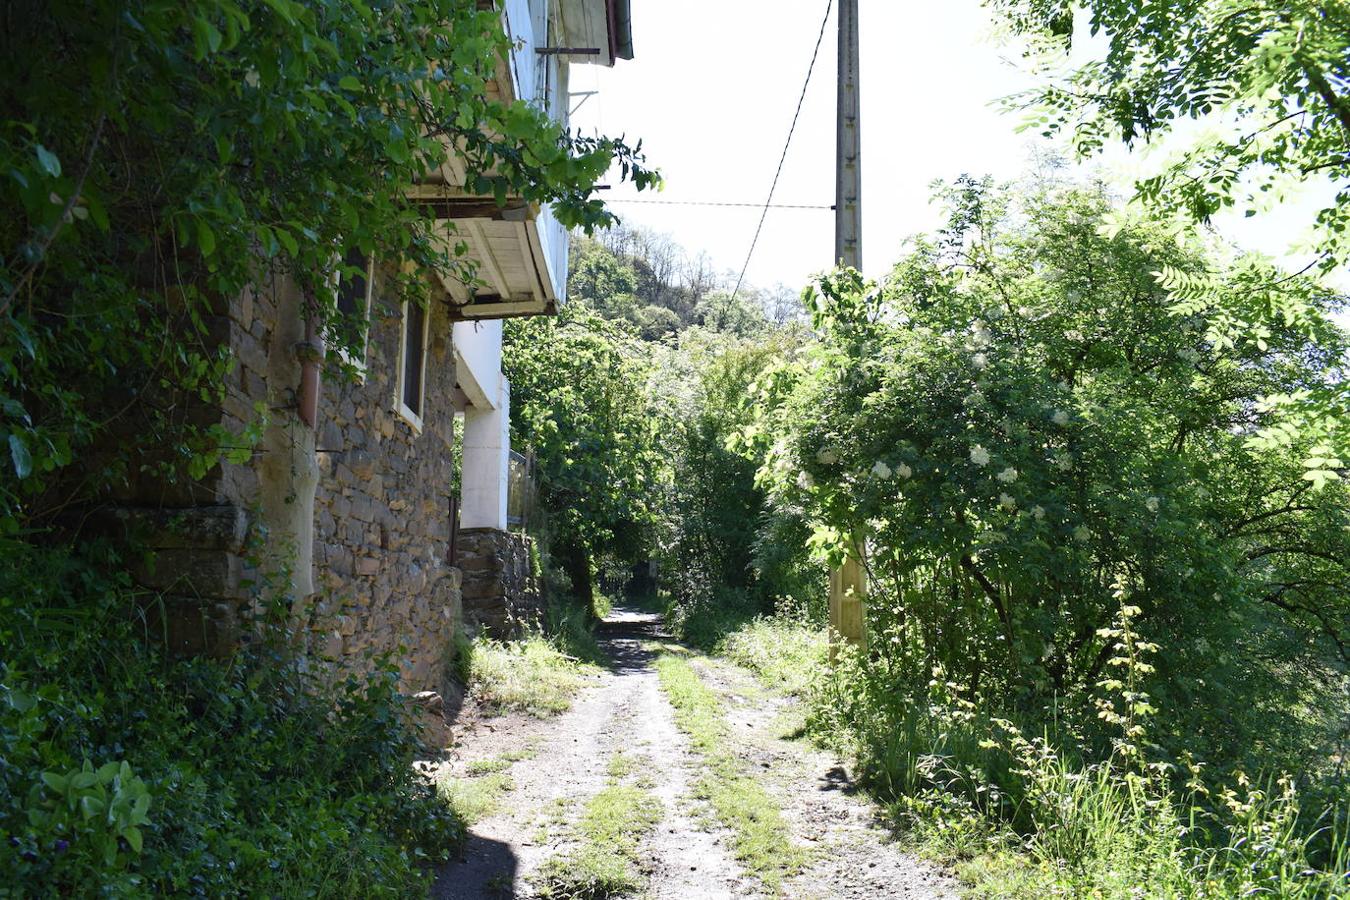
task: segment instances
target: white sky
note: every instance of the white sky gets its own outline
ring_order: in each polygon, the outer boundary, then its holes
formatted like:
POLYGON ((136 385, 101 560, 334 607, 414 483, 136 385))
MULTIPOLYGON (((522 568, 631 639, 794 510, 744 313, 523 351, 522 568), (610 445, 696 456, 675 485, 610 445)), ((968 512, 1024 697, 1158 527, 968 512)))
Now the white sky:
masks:
MULTIPOLYGON (((769 189, 825 9, 824 0, 633 0, 634 61, 621 61, 613 68, 573 65, 571 91, 599 90, 572 117, 575 127, 642 140, 649 162, 663 170, 666 191, 642 196, 661 200, 763 203, 769 189)), ((1011 180, 1027 171, 1035 139, 1015 132, 1019 115, 999 112, 993 101, 1033 83, 1020 70, 1018 54, 994 41, 990 15, 977 0, 902 3, 891 0, 860 0, 864 267, 868 275, 882 276, 898 258, 904 237, 937 226, 940 217, 929 202, 931 181, 967 173, 1011 180)), ((834 194, 834 132, 837 35, 833 12, 774 202, 831 205, 834 194)), ((800 287, 814 273, 831 265, 834 215, 828 210, 770 210, 746 278, 751 285, 800 287)), ((706 251, 717 268, 739 272, 753 236, 760 210, 642 205, 615 202, 613 209, 628 223, 671 234, 691 255, 706 251)), ((1279 256, 1286 252, 1315 207, 1306 202, 1259 220, 1234 218, 1225 227, 1241 244, 1279 256)), ((618 184, 605 198, 615 201, 635 193, 618 184)))

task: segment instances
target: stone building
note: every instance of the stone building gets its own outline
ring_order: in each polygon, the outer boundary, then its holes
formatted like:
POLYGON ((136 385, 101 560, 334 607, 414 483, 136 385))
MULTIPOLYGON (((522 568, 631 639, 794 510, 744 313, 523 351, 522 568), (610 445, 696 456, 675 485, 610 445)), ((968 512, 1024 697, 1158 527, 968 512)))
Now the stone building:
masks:
MULTIPOLYGON (((360 374, 354 381, 333 377, 333 359, 325 360, 296 285, 284 277, 270 278, 230 303, 212 324, 214 337, 229 346, 237 362, 223 404, 194 412, 202 425, 219 424, 236 433, 262 418, 266 426, 249 460, 225 464, 186 488, 141 485, 117 514, 156 554, 138 575, 143 583, 162 592, 162 626, 172 647, 184 653, 222 652, 237 644, 243 633, 240 612, 249 603, 265 606, 275 597, 286 609, 297 645, 309 659, 360 669, 376 654, 389 654, 401 665, 405 690, 439 690, 457 631, 466 626, 502 634, 538 612, 539 596, 531 576, 528 541, 507 527, 510 387, 501 371, 501 318, 552 313, 565 296, 568 235, 548 211, 511 197, 503 204, 465 192, 465 170, 453 162, 410 194, 463 243, 487 287, 472 291, 457 281, 435 279, 429 307, 398 302, 390 288, 393 273, 356 255, 346 258, 339 306, 370 319, 364 351, 342 360, 360 374), (462 498, 453 497, 456 418, 463 416, 462 498), (468 616, 464 604, 464 575, 458 562, 468 570, 468 616), (454 531, 456 504, 463 530, 454 531)), ((630 56, 627 0, 504 0, 501 21, 515 45, 494 86, 504 99, 526 99, 565 120, 569 63, 576 61, 608 65, 630 56)))

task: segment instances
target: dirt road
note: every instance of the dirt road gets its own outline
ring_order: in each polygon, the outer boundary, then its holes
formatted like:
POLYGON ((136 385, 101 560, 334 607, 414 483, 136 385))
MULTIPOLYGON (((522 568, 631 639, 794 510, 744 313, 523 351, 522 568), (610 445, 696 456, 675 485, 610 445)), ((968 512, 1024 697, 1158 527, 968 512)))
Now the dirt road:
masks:
MULTIPOLYGON (((695 794, 706 764, 678 728, 653 665, 660 617, 620 608, 601 626, 600 639, 613 664, 583 689, 568 712, 546 721, 516 715, 482 719, 469 714, 457 727, 455 754, 444 775, 461 776, 489 766, 502 770, 504 789, 496 808, 475 825, 462 859, 439 872, 434 898, 534 897, 546 890, 542 871, 557 871, 580 840, 575 826, 588 802, 613 781, 618 764, 660 801, 661 820, 640 839, 635 862, 646 882, 639 894, 658 899, 772 897, 776 893, 744 871, 735 856, 733 836, 695 794)), ((951 882, 940 871, 897 850, 874 820, 874 808, 854 792, 848 773, 838 760, 784 735, 784 717, 791 718, 795 701, 766 693, 748 673, 721 661, 696 656, 692 663, 703 682, 721 698, 726 712, 728 749, 776 802, 806 863, 786 876, 777 895, 806 898, 950 898, 956 895, 951 882)))

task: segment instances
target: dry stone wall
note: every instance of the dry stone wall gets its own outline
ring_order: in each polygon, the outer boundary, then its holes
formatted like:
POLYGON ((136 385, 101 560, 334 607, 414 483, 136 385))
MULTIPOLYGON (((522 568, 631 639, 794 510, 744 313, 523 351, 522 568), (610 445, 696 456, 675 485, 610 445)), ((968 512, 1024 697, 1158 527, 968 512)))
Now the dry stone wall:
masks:
POLYGON ((544 599, 532 562, 532 540, 524 535, 492 529, 462 529, 459 534, 457 562, 463 572, 463 610, 466 630, 500 639, 518 636, 523 625, 539 623, 545 611, 544 599))

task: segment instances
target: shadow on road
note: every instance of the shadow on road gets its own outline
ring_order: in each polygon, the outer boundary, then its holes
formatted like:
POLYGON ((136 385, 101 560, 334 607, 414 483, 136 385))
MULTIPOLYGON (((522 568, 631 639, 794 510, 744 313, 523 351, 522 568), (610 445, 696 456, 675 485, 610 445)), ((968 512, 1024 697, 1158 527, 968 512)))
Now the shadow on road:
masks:
POLYGON ((467 837, 460 860, 451 861, 441 869, 430 896, 434 900, 503 900, 516 897, 514 886, 518 864, 514 853, 508 844, 471 833, 467 837))
POLYGON ((634 674, 650 669, 654 653, 643 645, 649 641, 669 639, 669 635, 662 630, 662 621, 660 615, 623 607, 615 607, 609 616, 597 626, 596 633, 598 641, 611 660, 610 670, 620 675, 634 674))

